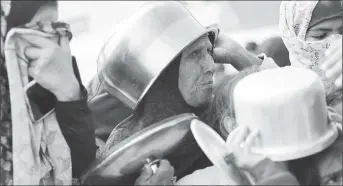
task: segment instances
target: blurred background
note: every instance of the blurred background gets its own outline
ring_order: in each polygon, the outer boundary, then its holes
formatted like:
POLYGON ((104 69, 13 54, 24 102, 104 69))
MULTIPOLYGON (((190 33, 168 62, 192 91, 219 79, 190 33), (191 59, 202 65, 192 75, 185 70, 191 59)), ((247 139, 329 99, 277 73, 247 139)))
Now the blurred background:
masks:
MULTIPOLYGON (((59 12, 60 20, 69 23, 73 32, 74 37, 71 43, 71 47, 73 54, 77 59, 84 84, 87 84, 96 73, 97 67, 97 58, 102 46, 105 42, 114 32, 116 28, 122 21, 130 17, 145 1, 59 1, 59 12)), ((219 24, 222 32, 230 33, 231 37, 243 46, 250 42, 260 43, 267 38, 278 35, 278 25, 280 1, 182 1, 198 20, 205 26, 215 23, 219 24)))

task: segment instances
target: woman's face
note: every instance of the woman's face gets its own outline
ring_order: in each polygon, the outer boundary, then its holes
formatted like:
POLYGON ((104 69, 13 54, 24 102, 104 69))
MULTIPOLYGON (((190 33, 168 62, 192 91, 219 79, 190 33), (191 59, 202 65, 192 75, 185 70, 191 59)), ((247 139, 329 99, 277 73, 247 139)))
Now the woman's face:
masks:
POLYGON ((207 35, 200 38, 193 43, 182 53, 179 71, 179 79, 178 86, 179 84, 179 89, 183 97, 187 104, 193 107, 198 107, 209 102, 212 98, 213 82, 213 76, 215 69, 214 62, 211 54, 212 50, 212 45, 207 35))
POLYGON ((319 1, 313 12, 312 16, 306 36, 306 40, 309 41, 315 41, 322 40, 332 35, 337 34, 342 34, 343 29, 342 22, 341 2, 339 1, 319 1))
POLYGON ((30 23, 35 24, 37 22, 56 22, 58 19, 58 13, 57 6, 51 5, 45 5, 39 8, 39 9, 31 20, 30 23))

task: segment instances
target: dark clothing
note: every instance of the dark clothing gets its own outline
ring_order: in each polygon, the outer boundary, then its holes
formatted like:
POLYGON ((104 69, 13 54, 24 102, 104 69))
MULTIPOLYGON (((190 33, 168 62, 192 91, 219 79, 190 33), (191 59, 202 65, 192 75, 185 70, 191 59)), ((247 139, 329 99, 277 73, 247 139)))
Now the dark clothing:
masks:
POLYGON ((99 80, 98 76, 95 76, 91 81, 87 88, 88 92, 88 104, 89 108, 94 112, 92 113, 93 119, 93 123, 95 130, 95 136, 105 143, 115 126, 128 117, 129 117, 133 110, 123 104, 123 103, 113 96, 112 96, 104 89, 99 80))
MULTIPOLYGON (((123 118, 128 116, 118 114, 113 111, 118 110, 122 112, 128 110, 123 104, 117 104, 119 101, 112 96, 109 96, 97 79, 93 80, 90 92, 94 93, 90 99, 93 105, 102 105, 102 103, 106 103, 106 109, 103 107, 90 107, 95 115, 98 115, 97 119, 101 119, 100 124, 105 119, 102 117, 113 118, 114 123, 108 120, 105 125, 99 125, 96 127, 104 127, 108 129, 116 127, 112 132, 106 142, 103 151, 105 153, 124 140, 135 133, 161 120, 177 115, 185 113, 193 113, 202 119, 204 109, 190 107, 184 100, 178 88, 178 75, 180 60, 180 56, 165 69, 148 91, 144 98, 130 118, 122 122, 116 117, 123 118), (105 91, 107 96, 102 95, 105 91), (114 105, 109 104, 114 102, 114 105), (95 82, 99 84, 94 84, 95 82)), ((175 169, 175 176, 180 178, 200 168, 203 168, 211 164, 198 145, 191 132, 189 132, 178 147, 173 150, 163 158, 167 159, 175 169)), ((139 175, 134 175, 126 181, 120 182, 121 185, 125 184, 132 185, 138 176, 139 175)), ((109 132, 102 128, 98 128, 97 131, 109 132)), ((114 185, 119 183, 110 183, 114 185)))
POLYGON ((55 108, 56 113, 56 117, 59 124, 62 132, 70 148, 72 161, 72 174, 74 178, 79 178, 81 174, 95 158, 95 154, 96 150, 94 129, 92 123, 92 118, 91 113, 87 105, 87 100, 85 95, 81 100, 70 102, 58 102, 55 108))
MULTIPOLYGON (((79 178, 81 174, 95 158, 96 149, 95 142, 95 137, 91 113, 87 105, 87 92, 84 87, 83 87, 75 58, 73 56, 73 66, 75 75, 79 82, 82 94, 81 100, 69 102, 57 102, 55 109, 56 117, 66 141, 68 144, 71 151, 72 165, 72 174, 74 178, 79 178)), ((1 142, 0 147, 1 167, 0 171, 1 179, 1 185, 12 185, 13 170, 12 159, 12 125, 11 120, 9 92, 7 72, 5 66, 3 58, 1 58, 0 65, 0 83, 1 87, 0 102, 1 109, 0 110, 0 129, 1 142)))
POLYGON ((79 178, 83 171, 95 160, 96 156, 95 134, 94 129, 92 116, 87 104, 87 90, 83 87, 81 79, 75 58, 73 56, 73 63, 74 73, 80 84, 82 96, 80 100, 68 102, 58 102, 55 107, 56 115, 57 120, 60 126, 62 132, 70 148, 72 161, 72 174, 74 178, 79 178))

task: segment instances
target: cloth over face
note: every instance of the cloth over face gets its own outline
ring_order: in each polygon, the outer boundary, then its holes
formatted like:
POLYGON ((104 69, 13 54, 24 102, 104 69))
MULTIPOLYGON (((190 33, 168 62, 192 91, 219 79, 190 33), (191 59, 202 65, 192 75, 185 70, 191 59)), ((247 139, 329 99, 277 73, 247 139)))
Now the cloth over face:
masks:
POLYGON ((330 36, 322 40, 316 41, 307 41, 306 36, 312 16, 313 12, 319 1, 282 1, 280 8, 280 16, 279 25, 283 40, 288 50, 289 50, 291 65, 296 66, 300 66, 312 69, 319 73, 322 73, 319 69, 320 64, 323 60, 325 51, 330 47, 331 42, 338 39, 342 40, 342 35, 336 34, 330 36))
POLYGON ((11 29, 7 34, 5 42, 4 49, 6 68, 8 75, 12 123, 13 175, 13 184, 16 185, 26 184, 31 185, 72 185, 72 171, 70 150, 64 138, 56 118, 55 112, 51 113, 39 122, 33 122, 30 117, 27 103, 25 100, 25 94, 24 87, 29 83, 28 70, 29 61, 24 54, 25 48, 31 45, 17 35, 24 34, 32 34, 48 38, 54 41, 58 41, 61 35, 65 35, 68 31, 67 27, 63 29, 59 23, 38 23, 29 27, 11 29))

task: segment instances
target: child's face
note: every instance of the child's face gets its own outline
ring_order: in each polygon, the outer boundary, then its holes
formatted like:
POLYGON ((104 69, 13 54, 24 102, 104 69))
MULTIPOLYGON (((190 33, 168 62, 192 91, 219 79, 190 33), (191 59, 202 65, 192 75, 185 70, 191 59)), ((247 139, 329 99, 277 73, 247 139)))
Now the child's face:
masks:
POLYGON ((315 41, 322 40, 332 35, 337 34, 342 34, 343 27, 342 26, 342 21, 341 2, 339 1, 319 1, 313 12, 312 16, 306 36, 306 40, 309 41, 315 41))

